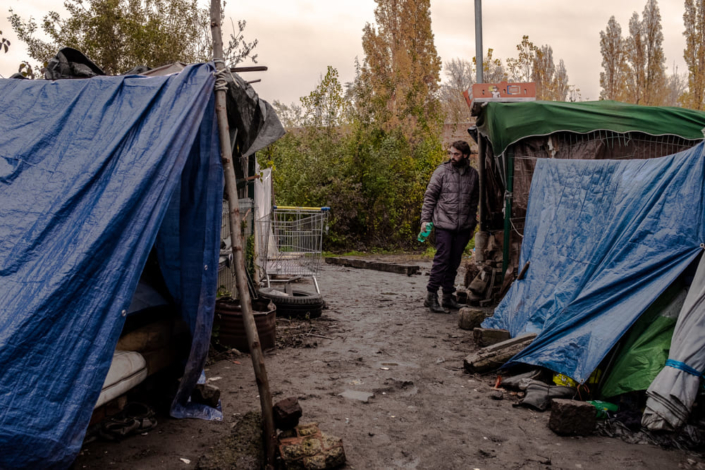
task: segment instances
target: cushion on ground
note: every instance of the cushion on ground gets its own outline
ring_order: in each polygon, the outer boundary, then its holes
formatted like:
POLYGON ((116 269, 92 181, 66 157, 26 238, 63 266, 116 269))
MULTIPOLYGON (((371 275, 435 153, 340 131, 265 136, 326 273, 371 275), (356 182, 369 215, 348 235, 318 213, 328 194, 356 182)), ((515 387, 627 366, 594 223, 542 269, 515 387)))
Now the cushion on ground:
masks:
POLYGON ((125 393, 143 381, 148 376, 147 364, 142 355, 133 351, 128 351, 116 350, 108 373, 104 383, 98 400, 94 408, 95 409, 125 393))

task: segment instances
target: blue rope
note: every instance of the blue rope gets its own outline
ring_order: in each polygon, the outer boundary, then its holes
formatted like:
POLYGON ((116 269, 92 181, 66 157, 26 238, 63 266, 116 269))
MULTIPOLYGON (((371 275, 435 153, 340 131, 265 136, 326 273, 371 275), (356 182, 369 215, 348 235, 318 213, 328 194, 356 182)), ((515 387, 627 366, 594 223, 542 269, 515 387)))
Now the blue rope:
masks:
POLYGON ((695 369, 682 362, 670 359, 666 361, 665 366, 670 367, 681 370, 685 372, 695 376, 699 378, 705 378, 702 373, 695 369))

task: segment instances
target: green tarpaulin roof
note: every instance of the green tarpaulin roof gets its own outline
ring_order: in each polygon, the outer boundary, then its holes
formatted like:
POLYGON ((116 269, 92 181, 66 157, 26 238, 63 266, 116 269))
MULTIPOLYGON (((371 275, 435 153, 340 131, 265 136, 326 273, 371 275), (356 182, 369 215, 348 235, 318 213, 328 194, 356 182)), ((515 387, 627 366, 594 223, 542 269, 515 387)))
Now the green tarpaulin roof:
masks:
POLYGON ((599 130, 606 130, 621 133, 636 131, 656 136, 673 135, 692 140, 703 140, 703 128, 705 128, 705 113, 684 108, 643 106, 611 101, 569 102, 534 101, 530 102, 508 103, 490 102, 481 108, 477 117, 477 127, 480 133, 490 139, 495 156, 503 153, 509 145, 527 137, 546 135, 562 131, 574 132, 583 134, 599 130))

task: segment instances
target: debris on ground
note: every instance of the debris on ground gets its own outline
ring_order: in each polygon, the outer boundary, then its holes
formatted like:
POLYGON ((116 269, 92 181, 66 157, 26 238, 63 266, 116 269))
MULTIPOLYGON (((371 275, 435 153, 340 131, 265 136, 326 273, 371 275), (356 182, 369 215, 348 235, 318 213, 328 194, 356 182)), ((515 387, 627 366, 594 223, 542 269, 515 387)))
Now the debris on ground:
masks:
POLYGON ((264 459, 264 449, 262 437, 262 422, 260 412, 247 412, 233 427, 230 435, 222 439, 207 453, 200 458, 196 467, 200 470, 218 470, 227 469, 250 470, 261 470, 264 459))
POLYGON ((317 422, 304 425, 300 425, 291 430, 284 431, 278 436, 280 453, 286 470, 327 470, 337 468, 345 464, 346 460, 342 439, 324 434, 320 430, 317 422))
POLYGON ((203 404, 213 408, 217 407, 220 400, 221 393, 219 388, 210 384, 197 384, 194 388, 194 390, 191 395, 192 402, 203 404))
POLYGON ((553 399, 571 399, 577 394, 577 390, 571 387, 551 385, 537 380, 531 380, 523 386, 525 394, 522 400, 517 403, 516 406, 523 406, 532 408, 541 411, 546 411, 551 405, 553 399))
POLYGON ((334 321, 326 316, 315 319, 285 318, 277 318, 277 330, 276 349, 297 348, 317 348, 321 340, 332 340, 337 338, 338 327, 334 321))

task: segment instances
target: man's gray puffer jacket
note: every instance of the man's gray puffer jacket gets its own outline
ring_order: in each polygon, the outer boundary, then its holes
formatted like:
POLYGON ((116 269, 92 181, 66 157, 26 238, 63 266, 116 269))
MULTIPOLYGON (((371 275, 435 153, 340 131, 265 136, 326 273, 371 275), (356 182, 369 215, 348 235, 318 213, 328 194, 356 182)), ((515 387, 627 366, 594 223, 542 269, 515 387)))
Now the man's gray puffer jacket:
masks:
POLYGON ((433 222, 435 228, 450 230, 474 230, 476 223, 476 216, 479 198, 479 177, 477 171, 469 165, 462 168, 455 167, 448 161, 439 166, 434 172, 425 192, 421 218, 421 222, 433 222))

